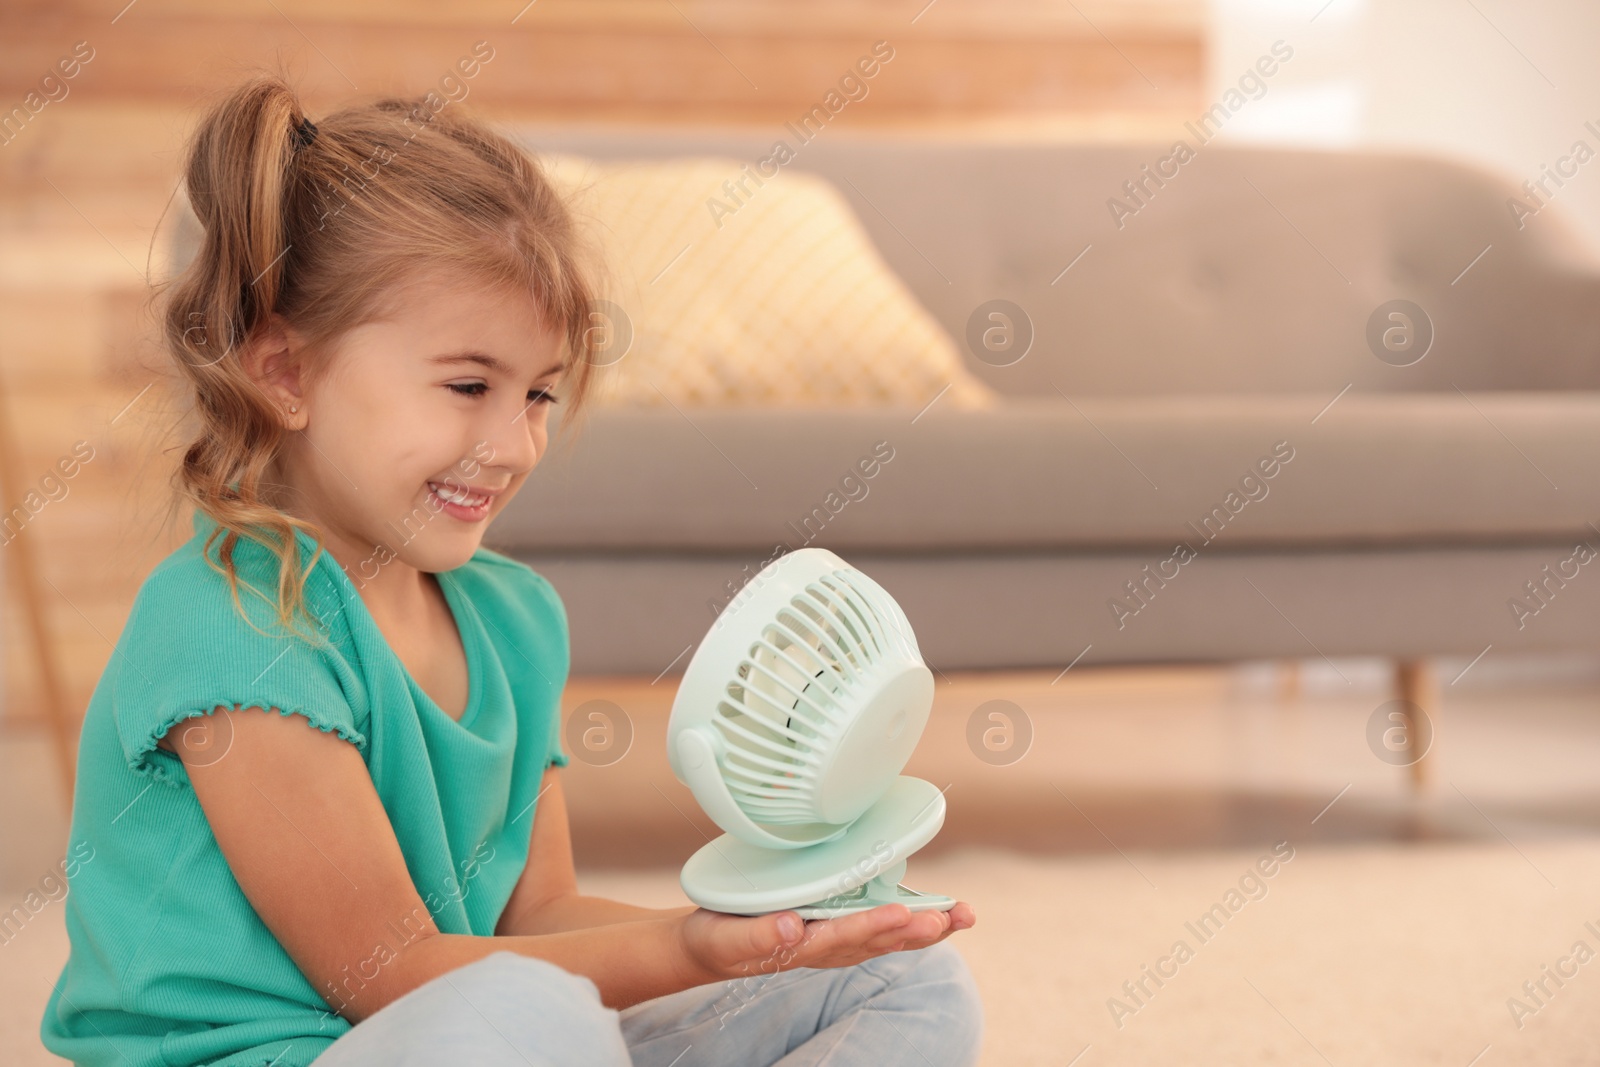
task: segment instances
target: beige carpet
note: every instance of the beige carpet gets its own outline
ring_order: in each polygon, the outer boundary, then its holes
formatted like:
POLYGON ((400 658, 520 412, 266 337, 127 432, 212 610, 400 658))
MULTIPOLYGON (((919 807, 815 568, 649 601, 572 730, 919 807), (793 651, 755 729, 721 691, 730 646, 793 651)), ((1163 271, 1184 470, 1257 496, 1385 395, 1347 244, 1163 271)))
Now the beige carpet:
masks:
MULTIPOLYGON (((1584 924, 1600 929, 1600 841, 1537 841, 1509 843, 1419 846, 1301 847, 1260 886, 1246 879, 1243 894, 1225 898, 1266 849, 1197 853, 1139 853, 1048 859, 971 850, 913 864, 908 884, 974 901, 980 925, 957 937, 985 995, 988 1025, 984 1064, 1094 1067, 1104 1064, 1362 1064, 1555 1067, 1600 1063, 1600 959, 1561 965, 1576 974, 1536 1005, 1520 987, 1570 955, 1577 940, 1600 953, 1600 940, 1584 924), (1172 976, 1137 1005, 1121 988, 1169 953, 1178 939, 1187 942, 1193 958, 1161 965, 1172 976), (1237 909, 1200 939, 1187 926, 1218 902, 1237 909), (1106 1003, 1114 995, 1136 1010, 1117 1026, 1106 1003), (1519 995, 1531 1010, 1518 1026, 1506 1004, 1519 995)), ((52 907, 0 951, 0 1063, 21 1067, 58 1062, 36 1042, 38 1016, 66 950, 60 907, 52 907)), ((586 875, 583 890, 648 904, 680 903, 675 873, 586 875)))
MULTIPOLYGON (((1600 842, 1507 845, 1300 849, 1249 897, 1204 944, 1185 927, 1223 898, 1265 850, 1044 859, 974 851, 913 865, 906 884, 974 901, 980 925, 957 937, 985 995, 988 1024, 986 1065, 1062 1065, 1141 1064, 1435 1064, 1463 1067, 1519 1064, 1550 1066, 1600 1063, 1600 958, 1587 964, 1536 1013, 1515 1024, 1505 1002, 1582 939, 1600 953, 1600 940, 1583 927, 1600 919, 1600 842), (1117 1028, 1106 1002, 1181 939, 1194 953, 1163 985, 1117 1028)), ((676 891, 671 881, 627 876, 587 879, 586 890, 665 901, 676 891)))

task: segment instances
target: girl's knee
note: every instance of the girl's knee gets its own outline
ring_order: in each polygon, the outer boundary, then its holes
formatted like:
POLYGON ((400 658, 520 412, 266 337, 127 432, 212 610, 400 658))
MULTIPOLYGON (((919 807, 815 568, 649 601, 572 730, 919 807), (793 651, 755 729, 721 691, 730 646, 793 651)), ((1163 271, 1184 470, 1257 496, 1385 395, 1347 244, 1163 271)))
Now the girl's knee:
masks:
POLYGON ((501 950, 433 978, 380 1009, 336 1040, 316 1062, 333 1067, 409 1067, 459 1061, 479 1067, 523 1067, 530 1062, 581 1062, 623 1067, 630 1062, 615 1010, 603 1006, 595 983, 545 961, 501 950))
POLYGON ((591 979, 568 971, 548 961, 503 949, 446 973, 445 977, 464 995, 475 1001, 479 994, 491 1000, 553 1007, 564 1013, 591 1014, 613 1020, 616 1013, 602 1004, 597 987, 591 979))
POLYGON ((917 970, 926 974, 933 987, 930 992, 941 1013, 949 1022, 949 1051, 958 1057, 957 1062, 975 1063, 982 1043, 984 1016, 981 997, 974 978, 964 958, 952 943, 944 941, 914 953, 924 957, 917 970))
POLYGON ((916 972, 919 982, 927 982, 939 988, 941 998, 947 1000, 952 1010, 973 1014, 981 1020, 981 1001, 975 980, 964 958, 955 946, 948 941, 942 942, 907 954, 916 958, 916 972))
POLYGON ((598 1050, 621 1044, 617 1011, 603 1005, 597 987, 591 979, 567 971, 548 961, 501 950, 440 976, 471 1006, 467 1014, 480 1016, 497 1031, 522 1031, 531 1039, 552 1037, 552 1028, 560 1031, 560 1041, 598 1050))
POLYGON ((874 958, 862 965, 882 976, 892 984, 933 985, 947 988, 953 993, 976 993, 975 982, 964 958, 953 944, 946 940, 924 948, 891 953, 874 958))
POLYGON ((944 1050, 956 1057, 953 1062, 972 1062, 981 1043, 984 1021, 981 997, 974 978, 964 958, 955 946, 947 940, 922 949, 898 952, 875 958, 863 965, 882 975, 892 987, 914 989, 917 1002, 935 1010, 949 1040, 944 1050))

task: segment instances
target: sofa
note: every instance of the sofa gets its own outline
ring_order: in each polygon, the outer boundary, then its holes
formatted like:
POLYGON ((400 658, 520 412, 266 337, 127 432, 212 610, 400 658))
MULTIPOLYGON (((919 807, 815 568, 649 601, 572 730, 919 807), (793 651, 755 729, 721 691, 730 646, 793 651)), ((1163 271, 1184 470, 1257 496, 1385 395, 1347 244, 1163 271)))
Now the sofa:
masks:
MULTIPOLYGON (((1469 165, 1412 155, 1201 145, 1179 162, 1170 143, 1066 144, 851 135, 829 129, 788 163, 837 183, 888 263, 962 348, 968 368, 1004 398, 994 410, 948 410, 937 401, 831 410, 600 407, 546 457, 485 539, 550 578, 569 611, 573 673, 661 675, 680 669, 721 608, 770 559, 806 545, 824 546, 870 574, 902 604, 935 671, 1381 655, 1400 662, 1403 691, 1422 699, 1413 670, 1430 659, 1594 648, 1600 625, 1600 467, 1600 262, 1563 219, 1560 204, 1469 165)), ((767 154, 776 131, 626 131, 526 126, 517 131, 529 150, 611 160, 717 155, 737 166, 767 154)))

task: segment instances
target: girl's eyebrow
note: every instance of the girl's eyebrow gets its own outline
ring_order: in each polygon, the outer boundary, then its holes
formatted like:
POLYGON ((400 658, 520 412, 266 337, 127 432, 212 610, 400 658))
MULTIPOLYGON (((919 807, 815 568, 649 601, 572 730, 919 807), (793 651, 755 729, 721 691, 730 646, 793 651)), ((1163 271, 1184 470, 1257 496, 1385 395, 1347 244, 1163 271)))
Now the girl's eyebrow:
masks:
POLYGON ((462 352, 433 357, 432 362, 443 364, 471 362, 480 365, 498 374, 509 377, 515 374, 515 369, 499 358, 484 352, 468 350, 462 352))
MULTIPOLYGON (((505 377, 517 377, 516 369, 504 361, 490 354, 474 350, 462 352, 433 357, 432 362, 441 364, 460 363, 474 363, 505 377)), ((543 377, 561 370, 564 364, 559 360, 537 376, 543 377)))

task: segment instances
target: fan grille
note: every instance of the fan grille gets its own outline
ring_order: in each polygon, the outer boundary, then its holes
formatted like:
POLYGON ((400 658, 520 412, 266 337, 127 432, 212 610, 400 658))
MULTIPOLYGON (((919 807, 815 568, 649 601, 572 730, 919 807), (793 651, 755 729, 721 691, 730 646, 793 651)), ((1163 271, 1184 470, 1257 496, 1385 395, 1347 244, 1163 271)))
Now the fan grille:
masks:
POLYGON ((891 598, 859 575, 837 569, 808 583, 764 624, 728 683, 712 720, 727 745, 721 772, 736 802, 755 823, 800 824, 819 820, 816 790, 821 766, 864 698, 870 694, 889 658, 916 653, 904 618, 891 598))

